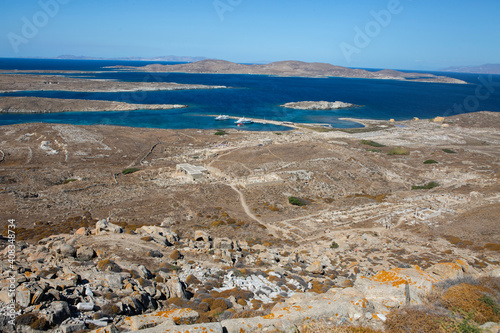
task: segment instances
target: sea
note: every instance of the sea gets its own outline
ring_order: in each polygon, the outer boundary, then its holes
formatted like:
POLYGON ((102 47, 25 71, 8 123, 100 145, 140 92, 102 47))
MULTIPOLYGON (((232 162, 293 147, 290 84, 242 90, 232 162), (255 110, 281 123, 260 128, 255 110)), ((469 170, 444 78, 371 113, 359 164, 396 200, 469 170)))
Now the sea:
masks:
MULTIPOLYGON (((120 112, 74 112, 35 114, 0 114, 0 125, 38 122, 83 125, 114 125, 136 127, 174 129, 220 129, 237 128, 233 120, 225 121, 215 121, 213 115, 225 114, 230 116, 303 123, 322 123, 337 128, 354 128, 363 127, 359 122, 340 119, 345 118, 386 120, 404 120, 416 117, 423 119, 479 111, 489 111, 500 112, 500 75, 440 72, 425 72, 437 75, 443 75, 463 80, 469 84, 452 84, 331 77, 327 78, 279 77, 265 75, 162 73, 151 73, 119 70, 106 67, 118 65, 125 66, 144 66, 151 63, 176 64, 172 62, 97 60, 16 59, 0 57, 0 71, 17 69, 20 73, 30 70, 69 70, 82 72, 74 74, 57 74, 86 79, 101 79, 134 82, 173 82, 185 84, 226 85, 231 89, 219 89, 113 93, 54 91, 23 91, 8 93, 0 93, 0 96, 26 96, 79 99, 119 101, 138 104, 186 104, 189 108, 170 110, 143 110, 120 112), (288 102, 321 100, 349 102, 360 106, 356 108, 324 111, 312 111, 287 109, 279 106, 288 102)), ((284 131, 290 128, 277 125, 255 123, 244 126, 243 130, 258 131, 284 131)))

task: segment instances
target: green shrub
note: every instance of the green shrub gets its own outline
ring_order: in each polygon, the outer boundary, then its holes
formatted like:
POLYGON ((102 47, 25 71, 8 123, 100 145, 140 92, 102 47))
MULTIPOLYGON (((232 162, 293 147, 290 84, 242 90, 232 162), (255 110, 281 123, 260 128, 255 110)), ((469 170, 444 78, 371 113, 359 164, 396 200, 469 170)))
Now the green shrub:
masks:
POLYGON ((223 130, 218 130, 213 134, 216 135, 222 136, 228 134, 223 130))
POLYGON ((429 189, 431 189, 439 186, 440 184, 436 182, 429 182, 428 184, 421 186, 412 186, 412 190, 429 189))
POLYGON ((334 241, 333 241, 331 245, 330 244, 330 248, 335 249, 339 248, 339 244, 334 241))
POLYGON ((371 140, 363 140, 362 139, 361 144, 368 145, 374 147, 385 147, 385 145, 379 143, 371 140))
POLYGON ((382 152, 382 150, 378 149, 366 149, 366 151, 378 153, 382 152))
POLYGON ((68 184, 68 183, 77 181, 77 179, 72 178, 70 179, 65 179, 62 183, 63 185, 68 184))
POLYGON ((402 147, 395 147, 397 148, 393 148, 389 151, 388 155, 409 155, 409 151, 406 149, 402 147))
POLYGON ((442 151, 446 153, 453 154, 457 153, 457 152, 451 149, 449 149, 445 148, 447 149, 442 149, 442 151))
POLYGON ((288 198, 289 203, 293 205, 299 206, 303 206, 307 205, 307 202, 303 199, 296 197, 292 196, 288 198))
POLYGON ((424 164, 438 164, 438 162, 434 160, 430 159, 425 161, 424 160, 424 164))
POLYGON ((125 175, 134 173, 141 170, 142 169, 136 168, 128 168, 124 170, 123 169, 122 174, 124 174, 125 175))

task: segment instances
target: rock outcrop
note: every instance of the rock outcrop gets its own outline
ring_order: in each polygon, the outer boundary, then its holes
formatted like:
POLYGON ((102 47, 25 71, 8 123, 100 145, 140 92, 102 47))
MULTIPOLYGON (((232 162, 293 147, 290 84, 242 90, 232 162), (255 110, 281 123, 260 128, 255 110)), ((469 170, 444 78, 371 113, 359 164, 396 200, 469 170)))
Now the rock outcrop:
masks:
POLYGON ((314 110, 331 110, 349 108, 357 107, 358 106, 353 104, 337 101, 333 102, 321 101, 303 101, 301 102, 292 102, 281 105, 281 107, 289 108, 293 109, 314 110))

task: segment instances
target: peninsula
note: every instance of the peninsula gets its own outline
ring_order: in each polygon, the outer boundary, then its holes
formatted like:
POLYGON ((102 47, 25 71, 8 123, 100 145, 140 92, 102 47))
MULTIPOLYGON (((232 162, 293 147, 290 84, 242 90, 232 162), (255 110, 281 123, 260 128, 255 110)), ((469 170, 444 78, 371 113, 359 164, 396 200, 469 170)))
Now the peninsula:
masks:
POLYGON ((134 104, 122 102, 93 100, 69 99, 46 98, 34 97, 0 97, 0 113, 44 113, 67 112, 87 112, 110 111, 156 110, 161 110, 185 108, 187 105, 171 104, 134 104))
POLYGON ((378 79, 410 81, 444 83, 466 84, 465 81, 443 76, 437 76, 432 74, 422 73, 409 73, 392 70, 382 70, 374 72, 360 69, 355 69, 337 66, 326 63, 310 63, 298 61, 283 61, 260 65, 248 65, 235 63, 222 60, 203 60, 197 62, 184 64, 170 65, 165 65, 155 64, 137 67, 123 66, 113 66, 110 68, 129 70, 151 72, 172 72, 195 73, 220 74, 248 74, 269 75, 291 77, 310 77, 315 78, 336 77, 357 78, 378 79))

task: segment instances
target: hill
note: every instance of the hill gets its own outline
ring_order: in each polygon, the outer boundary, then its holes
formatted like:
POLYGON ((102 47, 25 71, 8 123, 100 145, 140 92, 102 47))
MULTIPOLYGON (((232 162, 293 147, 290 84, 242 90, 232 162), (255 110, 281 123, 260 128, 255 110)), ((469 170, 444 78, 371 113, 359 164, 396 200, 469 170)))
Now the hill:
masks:
POLYGON ((391 70, 384 70, 373 72, 360 69, 355 69, 337 66, 325 63, 310 63, 298 61, 282 61, 259 65, 245 65, 222 60, 216 60, 210 59, 187 64, 167 65, 154 64, 140 67, 114 66, 112 68, 117 68, 151 72, 172 72, 195 73, 224 74, 248 74, 269 75, 293 77, 337 77, 358 78, 381 79, 403 80, 424 82, 457 83, 462 84, 466 82, 457 79, 430 74, 422 73, 408 73, 391 70))

